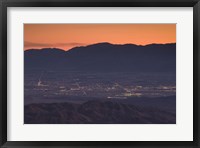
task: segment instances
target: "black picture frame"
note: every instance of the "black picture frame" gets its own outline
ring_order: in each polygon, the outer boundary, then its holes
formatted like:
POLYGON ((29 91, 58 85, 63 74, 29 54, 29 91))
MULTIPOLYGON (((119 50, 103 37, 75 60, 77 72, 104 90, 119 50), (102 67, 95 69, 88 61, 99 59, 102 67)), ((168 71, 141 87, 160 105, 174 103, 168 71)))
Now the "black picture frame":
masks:
POLYGON ((95 0, 97 1, 91 0, 2 0, 0 4, 1 13, 0 17, 1 21, 1 36, 0 43, 1 47, 0 54, 0 75, 1 79, 0 88, 0 103, 1 107, 0 112, 0 146, 6 148, 14 147, 18 148, 25 147, 63 147, 143 147, 171 147, 169 148, 178 147, 190 148, 195 147, 200 147, 200 130, 199 126, 200 114, 200 103, 199 98, 200 96, 198 91, 200 82, 199 79, 200 70, 199 66, 200 58, 200 54, 199 50, 200 46, 200 4, 199 0, 95 0), (60 142, 56 141, 7 141, 7 8, 10 7, 193 7, 193 58, 193 95, 193 141, 126 141, 119 141, 115 142, 111 141, 87 141, 83 142, 79 141, 64 141, 60 142))

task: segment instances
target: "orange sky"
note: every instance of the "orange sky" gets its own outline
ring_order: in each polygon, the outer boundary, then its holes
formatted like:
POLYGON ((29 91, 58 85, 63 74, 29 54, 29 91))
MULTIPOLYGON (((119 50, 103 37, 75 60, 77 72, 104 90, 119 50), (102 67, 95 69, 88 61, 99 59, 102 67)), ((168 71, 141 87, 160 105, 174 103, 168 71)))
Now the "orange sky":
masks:
POLYGON ((37 48, 41 48, 52 47, 61 48, 67 50, 73 47, 78 46, 83 46, 96 43, 103 42, 107 42, 115 44, 123 44, 130 43, 134 44, 143 45, 155 43, 176 43, 176 24, 24 24, 24 49, 37 48))

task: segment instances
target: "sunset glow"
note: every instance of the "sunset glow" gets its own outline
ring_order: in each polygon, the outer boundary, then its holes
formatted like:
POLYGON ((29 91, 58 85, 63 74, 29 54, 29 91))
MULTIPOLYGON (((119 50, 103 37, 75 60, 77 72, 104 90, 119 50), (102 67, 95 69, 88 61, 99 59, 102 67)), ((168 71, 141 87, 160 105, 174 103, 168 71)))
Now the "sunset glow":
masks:
POLYGON ((25 50, 33 48, 37 49, 53 47, 68 50, 74 47, 79 46, 84 46, 97 43, 104 42, 108 42, 114 44, 125 44, 130 43, 132 44, 143 45, 155 43, 176 43, 176 24, 24 24, 24 48, 25 50))

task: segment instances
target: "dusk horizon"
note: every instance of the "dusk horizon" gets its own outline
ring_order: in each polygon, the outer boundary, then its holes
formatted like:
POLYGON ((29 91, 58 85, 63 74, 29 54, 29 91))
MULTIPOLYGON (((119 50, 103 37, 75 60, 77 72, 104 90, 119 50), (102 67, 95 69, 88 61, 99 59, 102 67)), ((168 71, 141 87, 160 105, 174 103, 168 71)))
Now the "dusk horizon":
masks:
POLYGON ((84 46, 96 43, 107 42, 114 44, 127 44, 146 45, 154 43, 163 44, 176 42, 176 24, 24 24, 24 49, 35 48, 43 48, 54 47, 63 49, 68 50, 76 46, 84 46))
POLYGON ((172 44, 176 44, 176 42, 162 43, 151 43, 143 45, 132 43, 128 43, 120 44, 116 43, 104 42, 96 42, 98 43, 86 44, 88 45, 75 46, 71 48, 70 48, 67 50, 66 50, 62 48, 51 46, 49 46, 41 48, 30 48, 24 49, 25 51, 33 49, 41 50, 44 49, 59 49, 64 51, 68 51, 74 48, 81 47, 85 47, 98 44, 106 44, 117 45, 121 46, 126 45, 130 45, 141 46, 145 47, 143 46, 156 45, 161 45, 172 44))
POLYGON ((24 124, 176 124, 176 24, 24 24, 24 124))

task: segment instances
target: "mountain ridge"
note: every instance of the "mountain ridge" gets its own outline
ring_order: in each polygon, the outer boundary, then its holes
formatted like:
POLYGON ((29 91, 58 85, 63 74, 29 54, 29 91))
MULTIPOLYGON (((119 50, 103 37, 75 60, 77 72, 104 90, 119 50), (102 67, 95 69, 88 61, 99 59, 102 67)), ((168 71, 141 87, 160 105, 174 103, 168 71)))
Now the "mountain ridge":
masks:
POLYGON ((66 52, 75 49, 73 48, 87 47, 99 45, 104 45, 102 44, 106 45, 121 46, 132 46, 141 47, 145 47, 155 45, 176 45, 176 43, 154 43, 143 45, 134 44, 130 43, 120 44, 114 44, 107 42, 99 42, 101 43, 88 44, 90 45, 82 46, 78 46, 71 48, 68 50, 60 49, 62 48, 51 47, 47 48, 49 47, 45 48, 34 48, 26 49, 25 52, 32 51, 39 51, 48 49, 55 50, 59 50, 64 51, 66 52))
POLYGON ((75 47, 70 50, 66 51, 56 48, 45 48, 40 50, 33 49, 29 51, 27 49, 24 53, 24 57, 25 69, 37 68, 46 69, 51 69, 51 70, 59 68, 68 70, 101 71, 175 71, 176 67, 176 44, 152 44, 145 46, 140 46, 132 44, 124 45, 115 45, 108 43, 97 43, 99 44, 94 44, 87 46, 75 47))
POLYGON ((123 103, 108 101, 92 101, 88 101, 80 104, 70 103, 69 102, 63 103, 51 103, 47 104, 43 103, 39 104, 34 104, 26 105, 24 111, 25 109, 25 116, 24 120, 25 124, 176 124, 176 116, 175 114, 164 111, 154 108, 141 107, 133 105, 128 105, 123 103))

